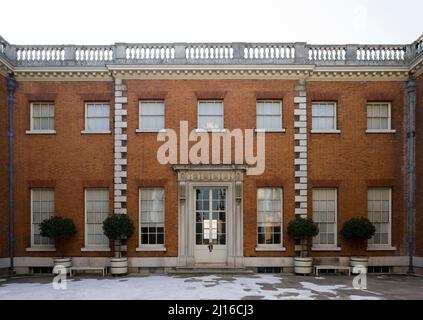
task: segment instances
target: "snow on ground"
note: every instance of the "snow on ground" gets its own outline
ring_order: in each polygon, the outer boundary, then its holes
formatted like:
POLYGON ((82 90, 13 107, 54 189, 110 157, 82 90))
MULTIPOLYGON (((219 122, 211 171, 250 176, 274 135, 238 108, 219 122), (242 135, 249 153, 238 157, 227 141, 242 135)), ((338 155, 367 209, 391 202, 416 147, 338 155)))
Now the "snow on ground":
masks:
POLYGON ((0 283, 0 300, 35 299, 46 299, 50 300, 75 299, 79 300, 92 299, 96 300, 133 299, 155 300, 162 299, 166 300, 211 299, 238 300, 243 299, 254 299, 287 300, 294 299, 311 300, 324 297, 331 299, 337 299, 341 294, 343 299, 381 299, 373 296, 346 295, 341 291, 353 289, 344 285, 320 285, 309 282, 297 282, 295 286, 284 283, 283 277, 269 274, 261 274, 252 276, 220 276, 214 275, 186 277, 159 275, 152 275, 144 277, 136 277, 132 276, 120 278, 74 278, 66 281, 67 290, 54 290, 51 282, 46 279, 38 282, 36 278, 23 282, 8 281, 0 283))

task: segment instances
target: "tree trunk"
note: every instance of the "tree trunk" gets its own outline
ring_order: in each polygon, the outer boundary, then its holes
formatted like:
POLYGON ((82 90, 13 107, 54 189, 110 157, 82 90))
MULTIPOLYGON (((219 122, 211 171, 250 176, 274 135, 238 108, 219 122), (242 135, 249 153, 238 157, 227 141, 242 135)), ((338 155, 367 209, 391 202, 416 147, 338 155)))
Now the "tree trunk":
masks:
POLYGON ((302 238, 300 241, 301 245, 301 257, 306 257, 308 256, 307 247, 307 240, 306 238, 302 238))

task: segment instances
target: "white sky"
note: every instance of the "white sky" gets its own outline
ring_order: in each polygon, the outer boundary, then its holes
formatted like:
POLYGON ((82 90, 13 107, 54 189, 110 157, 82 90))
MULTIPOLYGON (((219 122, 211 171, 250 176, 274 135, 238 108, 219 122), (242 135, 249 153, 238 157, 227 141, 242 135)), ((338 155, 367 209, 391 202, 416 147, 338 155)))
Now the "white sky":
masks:
POLYGON ((0 35, 13 44, 111 44, 117 42, 283 42, 301 41, 320 44, 371 43, 410 43, 423 33, 423 0, 255 0, 112 0, 73 0, 69 1, 51 0, 19 0, 14 1, 2 1, 0 5, 0 35))

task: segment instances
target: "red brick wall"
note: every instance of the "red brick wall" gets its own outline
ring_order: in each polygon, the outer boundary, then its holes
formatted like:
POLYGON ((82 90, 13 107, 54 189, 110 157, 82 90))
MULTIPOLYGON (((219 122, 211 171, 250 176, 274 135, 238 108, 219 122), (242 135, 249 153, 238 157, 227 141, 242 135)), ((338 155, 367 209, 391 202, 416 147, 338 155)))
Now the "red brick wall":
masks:
POLYGON ((0 119, 0 147, 2 151, 0 153, 0 258, 8 256, 8 216, 7 199, 8 195, 7 186, 7 163, 8 155, 7 132, 8 125, 7 98, 6 78, 0 74, 0 109, 3 115, 0 119))
POLYGON ((416 202, 416 256, 423 256, 423 188, 423 120, 423 75, 420 75, 417 79, 417 89, 416 124, 416 149, 417 151, 416 158, 416 202))
MULTIPOLYGON (((284 245, 288 248, 286 253, 256 253, 256 188, 260 186, 273 186, 284 187, 284 228, 294 216, 294 128, 293 88, 297 81, 267 80, 127 80, 128 112, 128 212, 137 227, 135 235, 128 241, 129 256, 177 256, 178 231, 177 226, 178 209, 177 204, 176 175, 169 166, 161 166, 156 159, 157 149, 160 145, 154 133, 135 133, 138 123, 138 100, 143 99, 165 99, 166 107, 165 127, 179 130, 179 120, 189 120, 190 130, 195 128, 197 121, 197 99, 224 98, 225 128, 254 128, 256 120, 255 114, 256 100, 262 98, 283 99, 283 114, 286 133, 270 133, 266 135, 266 170, 263 176, 246 176, 244 186, 244 256, 293 256, 293 242, 284 232, 284 245), (165 243, 168 250, 164 253, 142 253, 134 251, 139 242, 138 215, 138 189, 142 186, 165 186, 165 243)), ((84 100, 113 100, 113 84, 109 82, 21 82, 17 91, 16 120, 16 185, 16 215, 17 255, 40 256, 55 256, 50 253, 29 253, 24 250, 30 245, 30 187, 54 187, 56 196, 56 214, 74 218, 79 233, 65 248, 65 254, 77 256, 108 255, 79 252, 84 245, 84 187, 109 187, 112 211, 113 202, 113 135, 80 135, 84 127, 84 100), (51 136, 26 135, 25 131, 29 128, 29 103, 38 100, 54 100, 56 104, 56 134, 51 136)), ((393 186, 394 209, 393 214, 393 243, 404 254, 405 206, 402 195, 404 171, 401 165, 404 147, 403 138, 404 82, 364 83, 360 82, 342 83, 314 82, 307 85, 308 95, 309 129, 311 125, 310 100, 338 100, 338 125, 342 132, 340 135, 309 135, 310 148, 309 153, 310 195, 312 186, 333 186, 339 188, 339 229, 346 219, 355 215, 366 215, 367 185, 393 186), (393 127, 397 130, 397 134, 365 135, 366 119, 365 108, 367 100, 387 100, 393 103, 393 127)), ((343 247, 342 255, 349 256, 352 248, 339 237, 339 245, 343 247)), ((397 253, 387 252, 379 255, 392 255, 397 253)))
MULTIPOLYGON (((400 252, 372 252, 371 255, 379 255, 406 254, 406 203, 404 194, 405 168, 403 164, 405 153, 404 135, 405 129, 404 117, 405 113, 404 88, 404 82, 309 82, 307 86, 308 93, 309 109, 312 101, 336 101, 337 105, 339 134, 309 134, 309 215, 312 213, 312 187, 331 187, 338 188, 338 230, 340 231, 344 222, 355 216, 367 216, 367 188, 373 186, 392 187, 393 197, 392 226, 392 245, 398 248, 400 252), (387 101, 392 103, 392 127, 396 130, 396 134, 366 134, 367 121, 366 116, 366 101, 387 101)), ((346 241, 338 234, 338 245, 342 247, 342 255, 347 255, 351 252, 358 254, 366 254, 366 252, 346 241)), ((311 111, 308 113, 309 126, 311 126, 311 111)), ((328 255, 327 251, 313 255, 328 255)))
POLYGON ((108 187, 110 194, 110 210, 112 210, 113 184, 113 135, 82 135, 80 131, 84 129, 84 101, 111 101, 111 114, 113 114, 113 86, 111 82, 20 82, 16 95, 16 116, 15 120, 16 140, 15 150, 16 164, 16 234, 17 238, 16 251, 16 256, 52 256, 57 254, 39 253, 29 253, 24 250, 30 246, 30 187, 53 187, 55 191, 55 210, 57 215, 73 218, 77 228, 78 232, 73 241, 68 241, 64 250, 65 254, 78 255, 97 255, 92 253, 81 253, 79 248, 84 247, 84 187, 108 187), (30 107, 30 101, 55 101, 55 127, 57 131, 55 135, 28 135, 24 132, 29 129, 30 107))
MULTIPOLYGON (((186 119, 189 123, 189 130, 195 129, 197 124, 197 99, 219 99, 224 98, 224 119, 225 127, 229 129, 239 128, 243 129, 254 128, 256 124, 255 110, 257 98, 264 98, 283 99, 284 121, 283 125, 287 128, 287 133, 271 133, 266 136, 266 171, 264 175, 259 177, 246 177, 244 185, 244 247, 246 256, 255 256, 256 236, 256 186, 276 186, 284 188, 285 226, 293 215, 294 192, 293 163, 293 124, 294 120, 293 109, 293 87, 296 82, 292 81, 204 81, 197 80, 185 81, 142 81, 132 80, 125 82, 128 87, 128 212, 134 220, 138 222, 138 187, 143 186, 158 186, 165 185, 166 206, 165 211, 165 225, 167 253, 136 253, 135 248, 138 244, 138 236, 132 237, 129 243, 129 254, 141 256, 162 255, 177 256, 178 231, 177 220, 178 213, 177 200, 176 175, 170 167, 160 165, 156 159, 157 148, 163 143, 156 141, 157 133, 135 133, 138 123, 138 104, 140 99, 165 99, 166 109, 165 127, 179 130, 179 121, 186 119)), ((287 254, 292 255, 293 245, 287 245, 290 250, 287 254)), ((262 253, 257 255, 279 255, 281 254, 262 253)))

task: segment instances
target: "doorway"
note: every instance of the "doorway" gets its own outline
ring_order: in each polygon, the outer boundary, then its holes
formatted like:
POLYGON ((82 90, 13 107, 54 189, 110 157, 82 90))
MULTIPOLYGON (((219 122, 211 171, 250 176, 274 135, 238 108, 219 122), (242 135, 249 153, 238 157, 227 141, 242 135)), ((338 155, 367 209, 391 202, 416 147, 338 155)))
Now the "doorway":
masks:
POLYGON ((198 187, 194 189, 195 193, 195 203, 194 207, 195 223, 195 243, 194 254, 196 263, 203 264, 226 264, 227 260, 227 189, 220 187, 198 187))

